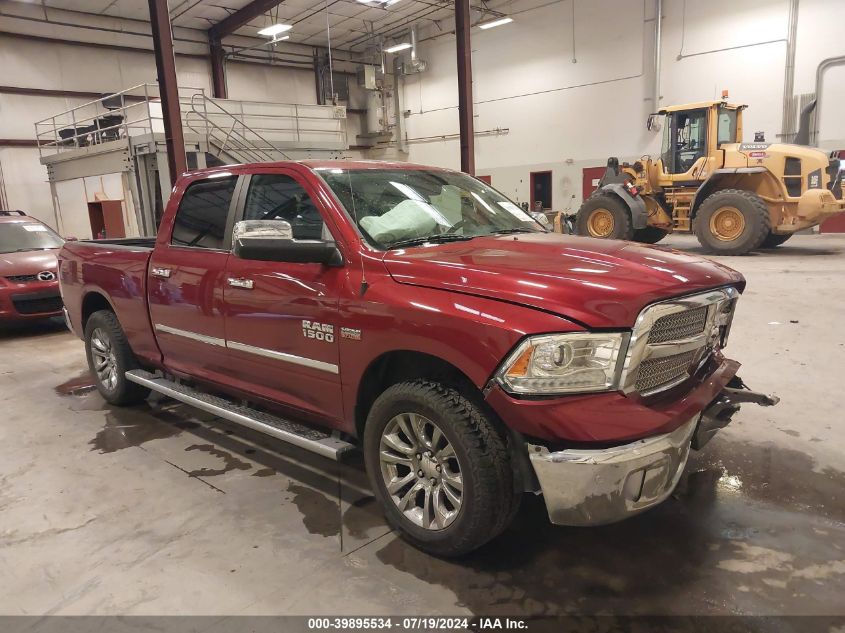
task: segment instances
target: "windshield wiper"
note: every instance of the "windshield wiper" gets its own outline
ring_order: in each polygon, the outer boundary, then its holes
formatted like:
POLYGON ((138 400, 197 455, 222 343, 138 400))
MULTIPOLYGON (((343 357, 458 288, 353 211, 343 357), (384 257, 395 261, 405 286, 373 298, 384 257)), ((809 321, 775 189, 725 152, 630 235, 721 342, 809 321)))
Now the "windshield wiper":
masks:
POLYGON ((504 229, 494 231, 489 234, 492 235, 499 235, 521 233, 542 233, 545 231, 540 231, 519 227, 504 229))
POLYGON ((33 247, 29 248, 21 248, 10 251, 3 251, 6 253, 10 253, 25 252, 41 250, 51 250, 55 247, 33 247))
POLYGON ((479 236, 473 235, 465 235, 451 234, 447 233, 422 237, 412 238, 398 241, 393 243, 388 246, 388 250, 410 246, 417 246, 429 243, 442 243, 462 241, 466 241, 479 236))

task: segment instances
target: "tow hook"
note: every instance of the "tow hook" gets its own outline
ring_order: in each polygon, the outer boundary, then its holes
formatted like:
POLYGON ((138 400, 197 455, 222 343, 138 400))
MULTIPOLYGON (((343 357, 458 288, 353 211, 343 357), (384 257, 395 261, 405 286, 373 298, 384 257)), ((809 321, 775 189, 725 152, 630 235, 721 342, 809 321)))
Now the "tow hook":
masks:
POLYGON ((753 403, 762 406, 773 406, 779 402, 779 397, 753 391, 736 375, 725 387, 717 398, 703 411, 697 428, 693 436, 691 445, 693 449, 699 450, 710 441, 716 432, 730 423, 732 417, 740 408, 740 403, 753 403))

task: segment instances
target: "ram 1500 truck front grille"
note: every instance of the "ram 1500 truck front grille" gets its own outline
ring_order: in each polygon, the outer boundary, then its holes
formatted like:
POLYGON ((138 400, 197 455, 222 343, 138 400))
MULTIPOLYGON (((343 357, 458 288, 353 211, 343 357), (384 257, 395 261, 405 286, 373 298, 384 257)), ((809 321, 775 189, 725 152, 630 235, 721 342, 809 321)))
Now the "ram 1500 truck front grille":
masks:
POLYGON ((633 330, 620 383, 623 392, 648 396, 678 385, 695 373, 705 359, 717 348, 723 347, 726 343, 738 293, 735 289, 729 287, 653 304, 645 308, 640 314, 633 330))

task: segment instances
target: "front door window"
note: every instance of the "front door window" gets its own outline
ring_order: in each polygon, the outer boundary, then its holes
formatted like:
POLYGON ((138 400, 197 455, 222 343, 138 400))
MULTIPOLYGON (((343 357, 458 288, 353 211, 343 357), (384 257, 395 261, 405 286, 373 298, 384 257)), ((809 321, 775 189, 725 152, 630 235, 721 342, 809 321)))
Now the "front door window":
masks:
POLYGON ((707 110, 696 110, 676 112, 667 117, 670 124, 664 133, 663 159, 664 167, 667 173, 678 174, 689 172, 700 158, 706 155, 707 147, 707 110))

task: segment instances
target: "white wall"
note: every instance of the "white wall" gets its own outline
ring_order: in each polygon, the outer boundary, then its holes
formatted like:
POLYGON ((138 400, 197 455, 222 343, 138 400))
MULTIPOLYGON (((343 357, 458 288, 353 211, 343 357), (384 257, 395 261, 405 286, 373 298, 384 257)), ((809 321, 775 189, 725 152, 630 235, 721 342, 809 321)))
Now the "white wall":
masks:
MULTIPOLYGON (((476 172, 492 176, 494 186, 521 202, 529 200, 529 172, 553 170, 553 207, 557 210, 577 207, 581 200, 583 167, 604 165, 609 155, 631 160, 659 149, 660 138, 644 128, 647 114, 653 110, 654 0, 566 0, 550 4, 542 0, 516 0, 498 8, 515 16, 512 24, 484 31, 475 28, 472 33, 473 82, 476 132, 507 127, 508 134, 476 136, 476 172), (575 1, 574 58, 571 18, 575 1)), ((767 140, 776 142, 781 123, 788 12, 788 0, 664 0, 661 88, 661 105, 717 99, 726 88, 733 102, 746 103, 745 135, 752 139, 754 131, 765 131, 767 140)), ((414 138, 458 134, 455 37, 427 30, 422 35, 421 56, 430 63, 424 74, 406 77, 404 95, 410 161, 453 167, 459 167, 459 140, 413 142, 414 138)), ((795 94, 813 92, 816 66, 824 58, 845 54, 845 40, 840 36, 845 7, 841 0, 800 0, 795 79, 795 94)), ((845 146, 845 124, 834 107, 845 98, 845 66, 826 73, 819 144, 827 148, 845 146)))

